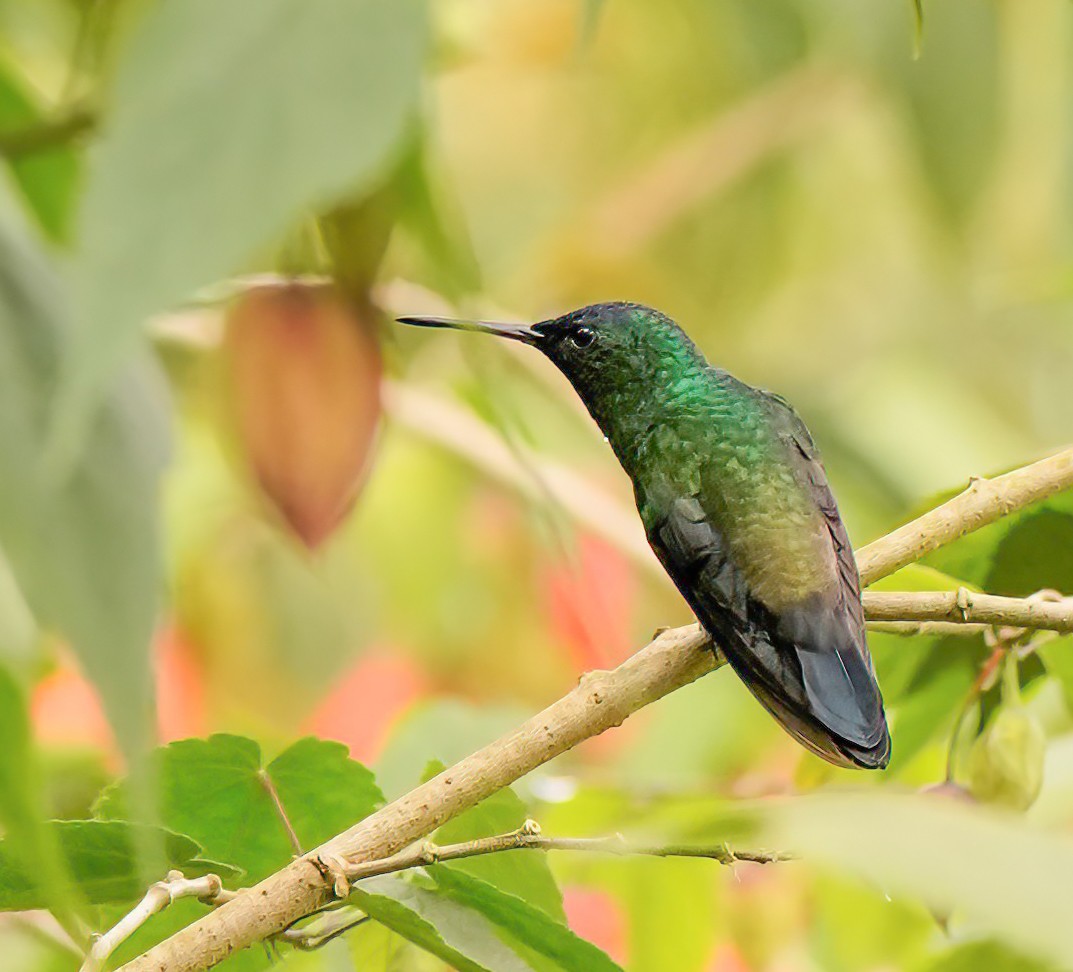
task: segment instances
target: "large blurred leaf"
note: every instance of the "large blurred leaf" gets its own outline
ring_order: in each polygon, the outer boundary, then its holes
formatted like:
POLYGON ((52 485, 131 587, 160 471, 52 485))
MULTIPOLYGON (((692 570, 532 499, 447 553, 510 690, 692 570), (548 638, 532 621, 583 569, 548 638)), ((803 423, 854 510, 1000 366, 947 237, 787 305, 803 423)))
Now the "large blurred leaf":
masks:
MULTIPOLYGON (((66 235, 79 168, 78 159, 68 145, 63 143, 17 154, 9 162, 12 173, 28 205, 51 238, 60 239, 66 235)), ((23 132, 45 123, 44 115, 7 65, 0 62, 0 133, 23 132)))
MULTIPOLYGON (((530 851, 519 850, 459 860, 453 866, 494 885, 501 890, 518 896, 560 921, 565 920, 561 895, 544 855, 530 851)), ((450 820, 435 832, 434 840, 441 845, 509 832, 521 827, 529 815, 525 805, 509 787, 499 791, 469 810, 450 820)), ((426 778, 435 775, 445 767, 437 763, 426 771, 426 778)))
POLYGON ((716 937, 715 869, 712 862, 649 858, 635 858, 626 862, 620 861, 613 887, 622 894, 627 909, 630 947, 630 972, 658 972, 670 968, 683 971, 705 969, 716 937))
POLYGON ((235 271, 255 250, 283 232, 304 209, 359 190, 382 173, 415 108, 426 41, 426 15, 423 0, 267 0, 251 5, 188 0, 154 6, 131 41, 117 73, 110 117, 90 171, 82 217, 80 248, 75 267, 75 291, 86 326, 77 352, 72 355, 65 420, 77 423, 80 405, 94 399, 101 380, 121 361, 147 316, 168 307, 198 287, 235 271))
POLYGON ((38 633, 34 619, 9 565, 0 549, 0 664, 5 664, 19 673, 25 673, 37 660, 38 633))
POLYGON ((830 875, 817 878, 814 886, 815 915, 809 926, 817 966, 827 972, 853 972, 861 969, 894 968, 914 968, 914 960, 927 952, 936 932, 934 916, 918 904, 891 899, 874 886, 857 880, 848 880, 830 875))
MULTIPOLYGON (((349 759, 343 745, 309 738, 298 741, 265 766, 259 745, 246 737, 217 734, 206 740, 193 739, 177 742, 158 750, 152 767, 159 785, 158 811, 161 822, 198 840, 209 855, 244 869, 252 884, 286 864, 296 850, 287 829, 288 821, 303 850, 310 850, 369 814, 384 802, 371 773, 361 764, 349 759)), ((105 792, 97 808, 100 816, 111 819, 128 817, 130 779, 105 792)))
POLYGON ((844 794, 783 801, 764 810, 763 840, 771 846, 791 850, 878 884, 884 891, 916 898, 941 914, 958 911, 987 929, 989 933, 1031 954, 1047 957, 1066 965, 1073 964, 1073 942, 1068 933, 1068 903, 1073 893, 1073 845, 1067 837, 1031 830, 1019 818, 994 815, 971 806, 925 797, 844 794), (1001 880, 995 880, 996 868, 1001 870, 1001 880))
POLYGON ((42 448, 62 355, 67 353, 72 335, 62 284, 40 253, 9 226, 0 225, 0 545, 31 608, 42 626, 54 626, 70 639, 87 673, 97 685, 121 745, 130 754, 143 745, 151 723, 151 687, 147 652, 155 620, 160 572, 157 509, 158 483, 167 448, 168 432, 159 394, 146 371, 126 370, 93 421, 83 456, 60 482, 48 474, 42 460, 42 448))
POLYGON ((552 968, 580 972, 621 972, 619 966, 597 947, 574 934, 564 923, 555 920, 517 896, 503 891, 491 884, 462 871, 452 864, 432 867, 428 870, 438 888, 454 901, 478 912, 522 945, 552 962, 552 968))
POLYGON ((498 936, 493 925, 479 913, 440 895, 393 876, 364 880, 353 892, 352 898, 367 914, 405 938, 463 972, 533 972, 533 968, 508 947, 498 936))
MULTIPOLYGON (((236 871, 219 862, 203 859, 199 845, 187 836, 154 827, 149 839, 140 826, 118 821, 52 821, 49 825, 53 838, 57 840, 74 881, 85 898, 94 904, 129 901, 143 895, 146 889, 139 865, 137 849, 153 839, 163 846, 168 867, 180 869, 187 878, 213 872, 224 879, 235 877, 236 871)), ((29 876, 8 839, 0 842, 0 910, 28 910, 48 907, 50 898, 38 888, 37 876, 29 876)))

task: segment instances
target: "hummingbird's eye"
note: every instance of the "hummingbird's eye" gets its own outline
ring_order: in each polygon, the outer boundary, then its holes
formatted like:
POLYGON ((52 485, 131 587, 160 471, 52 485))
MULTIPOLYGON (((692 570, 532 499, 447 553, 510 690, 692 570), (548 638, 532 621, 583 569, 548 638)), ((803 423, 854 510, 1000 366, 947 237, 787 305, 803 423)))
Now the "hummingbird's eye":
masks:
POLYGON ((589 347, 595 340, 596 336, 595 331, 586 326, 582 326, 575 329, 570 335, 570 341, 576 348, 583 349, 589 347))

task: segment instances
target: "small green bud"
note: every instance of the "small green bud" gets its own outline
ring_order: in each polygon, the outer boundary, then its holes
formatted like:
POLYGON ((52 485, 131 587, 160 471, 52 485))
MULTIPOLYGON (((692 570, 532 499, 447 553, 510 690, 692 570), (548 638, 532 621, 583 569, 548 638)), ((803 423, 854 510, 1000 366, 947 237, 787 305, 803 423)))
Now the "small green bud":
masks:
POLYGON ((1022 811, 1030 807, 1037 797, 1042 785, 1046 738, 1038 720, 1021 705, 1004 705, 996 714, 988 727, 973 744, 969 759, 969 789, 979 801, 1022 811))

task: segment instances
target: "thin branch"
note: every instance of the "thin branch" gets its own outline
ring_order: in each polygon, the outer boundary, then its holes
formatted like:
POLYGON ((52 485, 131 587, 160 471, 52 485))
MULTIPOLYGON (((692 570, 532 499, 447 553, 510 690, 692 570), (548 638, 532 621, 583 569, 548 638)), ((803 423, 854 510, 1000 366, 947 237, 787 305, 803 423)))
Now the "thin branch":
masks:
POLYGON ((985 624, 941 621, 900 620, 896 621, 875 621, 869 620, 866 625, 869 632, 888 634, 904 637, 941 637, 950 636, 973 637, 990 630, 990 626, 985 624))
MULTIPOLYGON (((403 851, 380 860, 354 864, 339 859, 328 863, 321 854, 320 862, 332 880, 336 897, 345 898, 353 884, 368 878, 429 866, 451 861, 511 851, 533 850, 542 852, 565 851, 631 856, 671 857, 713 860, 728 866, 743 862, 766 864, 791 860, 795 857, 787 853, 733 849, 728 843, 713 845, 656 845, 632 843, 620 834, 591 838, 545 837, 536 821, 528 820, 521 827, 511 832, 445 845, 438 845, 430 840, 424 840, 403 851)), ((316 916, 312 922, 302 927, 290 927, 273 937, 302 950, 315 950, 368 920, 369 916, 356 908, 345 907, 316 916)))
POLYGON ((139 903, 108 931, 95 940, 79 972, 99 972, 113 952, 151 917, 161 912, 175 901, 183 898, 194 897, 208 904, 218 904, 233 897, 233 893, 224 890, 220 878, 213 874, 188 880, 178 871, 171 871, 165 880, 153 884, 139 903))
POLYGON ((962 588, 955 592, 921 592, 901 593, 868 591, 862 595, 868 620, 900 622, 910 619, 928 622, 942 622, 958 624, 980 624, 1025 629, 1042 629, 1063 632, 1073 632, 1073 597, 1054 601, 1032 598, 1012 598, 973 592, 962 588))
MULTIPOLYGON (((710 672, 724 663, 697 624, 664 632, 612 671, 586 674, 575 689, 514 730, 476 752, 288 866, 124 966, 125 972, 203 972, 237 951, 276 935, 333 900, 334 878, 325 863, 340 859, 354 865, 392 856, 425 837, 445 822, 583 741, 621 723, 633 712, 710 672)), ((930 551, 1073 484, 1073 449, 988 482, 976 481, 963 495, 861 550, 860 560, 865 583, 871 583, 930 551)))
POLYGON ((300 950, 309 951, 319 949, 341 935, 370 920, 369 916, 358 909, 346 907, 318 917, 315 922, 301 928, 289 928, 277 936, 277 940, 285 942, 300 950))
POLYGON ((956 497, 857 551, 856 557, 863 586, 867 586, 966 534, 988 525, 1007 515, 1073 486, 1073 447, 1052 456, 993 479, 973 478, 967 488, 956 497))
POLYGON ((620 834, 591 838, 545 837, 536 821, 528 820, 523 826, 512 832, 446 845, 437 845, 428 839, 383 860, 343 865, 343 874, 352 883, 371 877, 449 861, 516 850, 573 851, 630 856, 682 857, 711 859, 726 865, 742 862, 770 863, 792 859, 791 855, 773 852, 733 850, 728 844, 710 845, 655 845, 631 843, 620 834))

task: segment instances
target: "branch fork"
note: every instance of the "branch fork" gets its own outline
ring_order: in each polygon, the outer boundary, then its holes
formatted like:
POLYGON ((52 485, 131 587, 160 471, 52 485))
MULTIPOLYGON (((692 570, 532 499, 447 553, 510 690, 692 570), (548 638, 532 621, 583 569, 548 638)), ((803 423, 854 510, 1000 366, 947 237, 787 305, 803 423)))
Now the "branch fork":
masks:
POLYGON ((95 937, 89 953, 79 972, 100 972, 111 955, 124 941, 151 918, 179 899, 192 897, 209 906, 215 906, 231 899, 235 894, 224 889, 220 878, 213 873, 189 880, 180 871, 174 870, 169 872, 165 880, 153 883, 139 903, 114 926, 105 933, 95 937))

